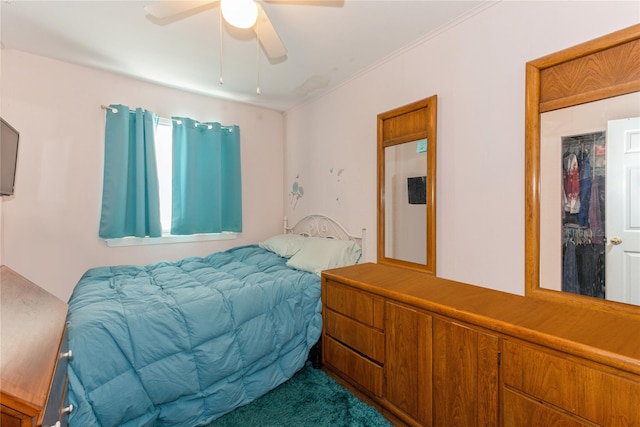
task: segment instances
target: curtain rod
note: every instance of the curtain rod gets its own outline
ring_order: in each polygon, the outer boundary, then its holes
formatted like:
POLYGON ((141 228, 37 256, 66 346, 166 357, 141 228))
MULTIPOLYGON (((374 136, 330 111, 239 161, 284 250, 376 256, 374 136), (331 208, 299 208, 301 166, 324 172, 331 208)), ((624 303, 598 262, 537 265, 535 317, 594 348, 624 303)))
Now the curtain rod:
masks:
MULTIPOLYGON (((109 106, 110 105, 101 104, 101 108, 105 110, 111 110, 114 114, 118 112, 118 108, 109 106)), ((178 119, 159 117, 160 120, 170 122, 174 122, 174 121, 178 124, 182 124, 182 121, 178 119)), ((196 126, 204 126, 210 129, 213 127, 209 124, 203 123, 194 120, 196 126)), ((233 131, 234 126, 222 126, 221 124, 221 129, 225 129, 228 130, 233 131)), ((131 113, 135 113, 135 110, 130 109, 129 112, 131 113)))

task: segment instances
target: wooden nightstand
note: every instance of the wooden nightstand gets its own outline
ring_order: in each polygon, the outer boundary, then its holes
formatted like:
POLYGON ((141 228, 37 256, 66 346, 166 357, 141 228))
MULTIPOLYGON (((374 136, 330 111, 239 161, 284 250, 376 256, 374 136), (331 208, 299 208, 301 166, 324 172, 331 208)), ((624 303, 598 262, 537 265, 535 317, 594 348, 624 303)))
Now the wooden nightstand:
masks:
POLYGON ((72 409, 64 406, 67 384, 67 362, 72 353, 67 349, 66 324, 67 304, 52 295, 7 267, 0 266, 0 329, 0 423, 3 427, 66 426, 68 414, 72 409))

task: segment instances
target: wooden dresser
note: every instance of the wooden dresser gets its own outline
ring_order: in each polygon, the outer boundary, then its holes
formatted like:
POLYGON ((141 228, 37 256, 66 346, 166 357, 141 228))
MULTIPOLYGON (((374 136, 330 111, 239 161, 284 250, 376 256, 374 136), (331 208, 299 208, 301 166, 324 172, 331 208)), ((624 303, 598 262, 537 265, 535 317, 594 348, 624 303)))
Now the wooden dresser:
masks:
POLYGON ((422 273, 390 266, 369 263, 322 272, 323 326, 323 366, 399 425, 444 426, 506 426, 510 427, 571 426, 640 426, 640 319, 509 294, 438 278, 422 273))
POLYGON ((67 381, 67 361, 70 356, 65 335, 66 325, 67 304, 5 266, 0 266, 0 423, 1 427, 66 426, 68 413, 72 409, 64 406, 67 381))

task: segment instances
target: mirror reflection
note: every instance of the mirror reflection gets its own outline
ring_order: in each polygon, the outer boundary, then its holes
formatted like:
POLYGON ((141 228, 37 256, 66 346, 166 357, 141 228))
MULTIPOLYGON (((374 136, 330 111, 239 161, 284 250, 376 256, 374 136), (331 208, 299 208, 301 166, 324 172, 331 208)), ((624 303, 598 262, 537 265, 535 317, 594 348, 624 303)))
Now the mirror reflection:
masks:
POLYGON ((378 163, 378 236, 377 259, 379 263, 392 265, 419 270, 431 274, 436 274, 436 152, 437 94, 378 115, 378 145, 377 149, 378 163))
POLYGON ((385 253, 387 257, 419 264, 427 264, 427 248, 424 240, 428 238, 426 226, 427 222, 426 196, 427 182, 427 164, 426 160, 427 140, 422 139, 384 148, 385 173, 385 232, 385 253))
POLYGON ((640 23, 563 50, 526 63, 525 144, 525 292, 529 296, 582 305, 632 316, 640 316, 640 179, 640 23))
POLYGON ((640 92, 629 94, 541 114, 540 131, 541 166, 540 187, 541 246, 540 281, 542 288, 550 289, 614 301, 640 305, 640 92))

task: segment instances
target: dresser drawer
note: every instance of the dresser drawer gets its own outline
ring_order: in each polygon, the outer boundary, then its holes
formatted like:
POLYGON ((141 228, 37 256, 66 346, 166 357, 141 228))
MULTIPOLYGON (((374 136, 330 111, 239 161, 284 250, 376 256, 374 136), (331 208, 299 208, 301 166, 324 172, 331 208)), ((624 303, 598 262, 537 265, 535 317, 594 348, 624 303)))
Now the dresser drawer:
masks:
POLYGON ((580 421, 566 414, 510 390, 506 390, 503 394, 503 426, 533 427, 546 426, 577 427, 594 427, 596 424, 580 421))
POLYGON ((32 419, 24 414, 3 405, 0 405, 0 426, 5 427, 32 427, 33 425, 32 419))
POLYGON ((358 291, 336 282, 327 279, 326 284, 326 306, 334 311, 344 315, 365 324, 376 328, 382 330, 384 329, 384 300, 363 292, 358 291))
POLYGON ((353 320, 331 310, 325 310, 325 328, 326 334, 330 336, 379 363, 384 363, 384 333, 380 331, 353 320))
POLYGON ((383 374, 383 368, 346 347, 328 336, 323 343, 323 350, 326 362, 366 389, 378 396, 382 396, 383 374))
POLYGON ((505 340, 503 347, 503 372, 504 384, 536 399, 546 402, 599 425, 616 426, 640 425, 640 414, 638 403, 640 399, 640 378, 627 374, 616 375, 612 369, 599 369, 599 365, 579 361, 551 351, 544 350, 527 345, 505 340))

